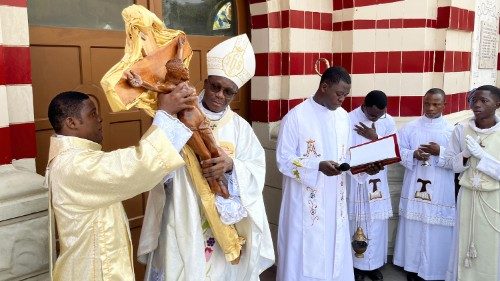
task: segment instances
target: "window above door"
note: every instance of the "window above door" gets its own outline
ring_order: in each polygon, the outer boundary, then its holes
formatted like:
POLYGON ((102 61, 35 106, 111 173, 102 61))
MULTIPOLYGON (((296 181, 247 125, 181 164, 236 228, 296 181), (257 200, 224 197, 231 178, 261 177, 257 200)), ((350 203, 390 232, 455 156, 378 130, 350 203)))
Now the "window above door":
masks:
POLYGON ((63 27, 112 30, 124 30, 124 23, 121 14, 121 10, 135 3, 133 0, 87 0, 83 1, 65 0, 52 0, 48 1, 34 0, 28 0, 28 20, 30 25, 56 27, 63 27))
POLYGON ((163 12, 163 20, 168 28, 179 29, 191 35, 226 36, 232 36, 237 34, 237 14, 234 8, 234 1, 228 0, 162 0, 163 12))

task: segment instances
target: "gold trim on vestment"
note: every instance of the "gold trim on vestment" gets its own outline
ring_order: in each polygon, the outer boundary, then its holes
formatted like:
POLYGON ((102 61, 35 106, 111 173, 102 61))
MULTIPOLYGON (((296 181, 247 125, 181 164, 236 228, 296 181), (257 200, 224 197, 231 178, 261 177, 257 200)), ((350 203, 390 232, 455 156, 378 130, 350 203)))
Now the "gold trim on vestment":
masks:
POLYGON ((213 233, 215 240, 217 241, 225 256, 226 260, 230 262, 239 258, 241 252, 242 246, 245 242, 244 238, 239 236, 234 225, 225 225, 221 220, 215 205, 215 194, 212 192, 208 183, 202 174, 199 162, 193 150, 189 146, 185 146, 183 149, 184 160, 186 164, 186 167, 195 187, 203 207, 203 211, 213 233))

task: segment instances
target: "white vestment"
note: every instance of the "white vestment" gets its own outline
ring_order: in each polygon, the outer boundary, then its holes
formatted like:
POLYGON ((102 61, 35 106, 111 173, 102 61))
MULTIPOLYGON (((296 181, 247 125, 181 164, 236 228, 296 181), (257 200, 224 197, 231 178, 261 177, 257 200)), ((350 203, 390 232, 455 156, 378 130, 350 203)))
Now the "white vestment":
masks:
POLYGON ((224 254, 215 240, 208 223, 204 216, 200 202, 187 169, 183 168, 176 170, 166 182, 164 187, 156 188, 150 193, 138 251, 139 261, 148 263, 146 280, 190 280, 194 281, 207 280, 224 280, 247 281, 258 280, 260 273, 274 264, 274 251, 262 195, 265 177, 265 157, 264 150, 248 122, 227 108, 219 120, 211 120, 211 127, 218 144, 234 160, 233 172, 227 176, 231 198, 237 197, 237 200, 217 206, 219 212, 232 208, 239 212, 221 216, 222 222, 236 218, 235 226, 239 235, 245 238, 246 242, 243 246, 239 263, 233 266, 226 260, 224 254), (237 196, 233 196, 234 189, 237 189, 237 196))
POLYGON ((457 201, 456 223, 453 229, 453 239, 450 260, 446 277, 446 281, 466 281, 470 280, 489 281, 500 281, 500 152, 498 148, 500 144, 500 118, 495 115, 496 125, 487 129, 477 128, 473 119, 459 124, 455 127, 445 154, 446 166, 452 168, 456 172, 460 172, 460 189, 457 201), (467 156, 465 138, 468 135, 484 143, 484 149, 487 155, 480 160, 471 155, 465 166, 462 159, 467 156), (470 242, 475 243, 475 255, 471 255, 471 247, 466 247, 470 242), (478 181, 469 177, 472 172, 478 175, 478 181), (466 265, 467 257, 470 264, 466 265))
POLYGON ((425 280, 444 280, 448 264, 452 237, 452 231, 455 220, 455 203, 454 174, 452 170, 445 167, 444 156, 453 128, 443 117, 431 119, 423 116, 403 126, 398 133, 398 140, 402 159, 401 163, 405 168, 405 172, 399 206, 399 222, 394 257, 394 264, 403 267, 407 271, 416 273, 425 280), (431 155, 428 162, 431 166, 422 166, 422 162, 413 157, 415 151, 423 144, 429 144, 429 142, 437 143, 440 147, 440 153, 437 157, 431 155))
MULTIPOLYGON (((352 237, 359 225, 363 229, 369 240, 367 249, 362 258, 358 258, 353 254, 354 267, 363 270, 371 270, 378 269, 386 263, 387 259, 388 237, 388 220, 393 214, 387 178, 387 168, 376 174, 367 176, 365 181, 361 184, 352 176, 348 175, 348 205, 350 225, 350 233, 352 237)), ((355 125, 359 125, 360 122, 371 128, 374 123, 378 137, 382 137, 396 133, 396 127, 394 119, 388 114, 374 122, 373 122, 367 119, 360 106, 349 113, 352 135, 351 146, 362 144, 370 141, 370 140, 358 134, 354 131, 355 125)))
POLYGON ((354 280, 353 273, 347 211, 345 174, 328 177, 319 171, 319 161, 330 160, 340 163, 344 162, 349 143, 349 118, 347 112, 341 108, 331 111, 309 98, 291 110, 282 120, 277 145, 277 165, 283 176, 283 194, 280 213, 278 237, 278 267, 277 280, 286 281, 328 280, 345 281, 354 280))

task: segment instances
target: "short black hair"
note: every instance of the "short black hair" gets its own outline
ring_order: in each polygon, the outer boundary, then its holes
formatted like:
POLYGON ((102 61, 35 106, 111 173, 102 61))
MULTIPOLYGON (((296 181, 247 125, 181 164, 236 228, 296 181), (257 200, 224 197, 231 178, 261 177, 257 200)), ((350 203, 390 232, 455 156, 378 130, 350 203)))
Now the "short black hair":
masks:
POLYGON ((351 83, 351 78, 349 74, 343 67, 337 66, 333 66, 331 67, 330 67, 323 73, 321 77, 320 84, 324 82, 328 84, 328 85, 337 84, 341 81, 342 81, 350 85, 351 83))
POLYGON ((63 123, 66 118, 71 117, 81 118, 80 112, 83 105, 83 101, 89 99, 89 96, 83 93, 75 91, 67 91, 59 94, 53 98, 49 105, 48 112, 48 117, 51 124, 53 128, 56 133, 60 133, 63 123))
POLYGON ((446 98, 446 95, 444 91, 442 89, 438 88, 432 88, 428 90, 424 96, 428 94, 440 94, 442 96, 443 100, 443 102, 446 98))
POLYGON ((382 91, 378 90, 373 90, 368 93, 364 99, 364 103, 363 103, 366 107, 370 107, 375 106, 379 109, 383 109, 387 107, 387 98, 386 94, 382 91))
POLYGON ((488 91, 495 97, 497 101, 500 101, 500 90, 498 87, 491 85, 485 85, 478 87, 474 92, 481 90, 484 91, 488 91))

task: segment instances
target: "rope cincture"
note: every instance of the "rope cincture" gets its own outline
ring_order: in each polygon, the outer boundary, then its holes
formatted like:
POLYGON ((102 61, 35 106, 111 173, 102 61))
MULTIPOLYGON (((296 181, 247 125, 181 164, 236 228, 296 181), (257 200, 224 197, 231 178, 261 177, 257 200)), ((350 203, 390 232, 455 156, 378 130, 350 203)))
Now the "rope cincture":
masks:
MULTIPOLYGON (((475 215, 476 204, 479 204, 483 215, 490 226, 492 228, 498 233, 500 233, 500 229, 495 226, 491 221, 486 212, 485 205, 491 210, 495 213, 500 215, 500 210, 497 210, 492 206, 484 199, 482 191, 479 190, 480 184, 479 182, 474 182, 473 187, 472 206, 472 210, 471 217, 469 225, 469 232, 468 249, 466 253, 466 257, 464 260, 464 266, 469 269, 471 266, 472 259, 477 258, 478 254, 474 241, 475 239, 475 225, 474 221, 475 215)), ((474 173, 474 177, 480 177, 477 169, 474 173)))

